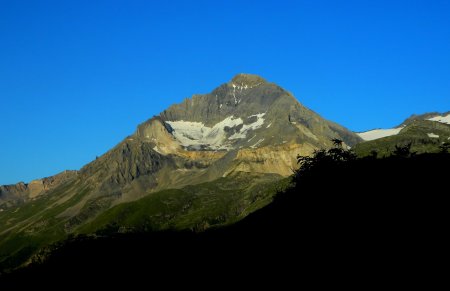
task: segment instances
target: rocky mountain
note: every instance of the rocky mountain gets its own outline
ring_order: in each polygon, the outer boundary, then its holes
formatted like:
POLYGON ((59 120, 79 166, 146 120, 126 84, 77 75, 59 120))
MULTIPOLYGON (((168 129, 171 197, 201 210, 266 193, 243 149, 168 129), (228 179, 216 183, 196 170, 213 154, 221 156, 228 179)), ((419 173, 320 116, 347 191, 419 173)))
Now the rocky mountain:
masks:
POLYGON ((450 112, 445 113, 430 113, 419 115, 413 115, 407 119, 398 127, 391 129, 382 129, 374 130, 358 134, 365 141, 357 145, 354 149, 360 156, 366 156, 376 152, 382 155, 390 155, 397 147, 401 146, 410 145, 410 151, 417 153, 431 153, 440 151, 443 144, 450 142, 450 112))
MULTIPOLYGON (((268 82, 259 76, 244 74, 239 74, 229 82, 220 86, 208 94, 194 96, 172 106, 163 112, 140 125, 136 132, 103 156, 89 164, 79 171, 77 180, 91 190, 93 196, 107 196, 119 198, 123 201, 136 199, 146 195, 150 191, 172 188, 179 188, 187 185, 211 181, 234 172, 270 173, 288 177, 296 165, 296 155, 301 154, 309 154, 315 149, 331 146, 330 138, 339 138, 351 146, 360 141, 359 137, 341 126, 326 120, 302 105, 289 93, 275 84, 268 82)), ((8 188, 17 188, 16 193, 22 193, 25 200, 37 194, 28 195, 21 184, 8 188)), ((9 196, 9 192, 5 190, 3 197, 9 196)))
POLYGON ((432 121, 438 122, 446 124, 450 124, 450 111, 445 113, 437 113, 439 112, 427 113, 418 115, 414 114, 405 120, 403 123, 396 127, 389 129, 376 129, 365 132, 356 133, 365 141, 369 141, 374 140, 381 138, 395 135, 399 134, 402 129, 409 125, 413 124, 414 122, 427 120, 432 121))
POLYGON ((404 121, 400 126, 405 126, 409 125, 415 121, 426 120, 434 121, 447 124, 450 124, 450 111, 444 113, 434 112, 422 114, 416 115, 418 114, 414 114, 404 121))
MULTIPOLYGON (((151 229, 202 229, 235 221, 270 202, 270 198, 283 183, 283 178, 289 176, 297 165, 296 156, 311 154, 315 149, 331 147, 333 138, 341 139, 345 145, 353 146, 362 140, 359 136, 336 123, 326 120, 300 103, 288 91, 255 75, 239 74, 230 81, 218 87, 208 94, 194 96, 184 100, 138 126, 137 130, 108 152, 76 172, 71 172, 45 180, 1 188, 0 201, 14 201, 1 203, 0 221, 4 222, 0 227, 0 263, 7 266, 11 257, 27 258, 41 247, 62 239, 70 234, 94 232, 117 223, 114 219, 115 208, 126 209, 126 213, 132 211, 123 203, 145 201, 146 211, 140 212, 151 229), (111 220, 104 221, 105 215, 111 220)), ((118 226, 116 231, 126 231, 134 227, 129 221, 126 227, 118 226)))

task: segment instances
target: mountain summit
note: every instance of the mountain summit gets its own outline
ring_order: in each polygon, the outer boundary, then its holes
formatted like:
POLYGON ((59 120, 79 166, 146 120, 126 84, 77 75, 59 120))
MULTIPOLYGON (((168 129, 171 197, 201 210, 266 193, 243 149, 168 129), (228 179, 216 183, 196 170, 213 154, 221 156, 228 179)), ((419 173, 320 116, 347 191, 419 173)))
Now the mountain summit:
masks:
MULTIPOLYGON (((229 82, 220 86, 207 95, 195 95, 191 98, 185 99, 183 103, 174 105, 166 110, 158 117, 168 131, 185 150, 230 150, 244 148, 258 148, 266 146, 273 146, 288 143, 306 144, 316 147, 322 147, 332 138, 342 138, 347 144, 352 145, 360 140, 357 136, 339 125, 325 120, 315 113, 301 105, 291 94, 275 84, 268 82, 256 75, 238 74, 229 82)), ((154 126, 155 118, 138 127, 141 133, 154 126)), ((147 135, 140 135, 145 139, 147 135)))
POLYGON ((253 86, 264 83, 267 83, 267 81, 263 78, 257 75, 241 73, 233 77, 231 81, 231 84, 234 84, 239 85, 237 84, 244 85, 253 86))

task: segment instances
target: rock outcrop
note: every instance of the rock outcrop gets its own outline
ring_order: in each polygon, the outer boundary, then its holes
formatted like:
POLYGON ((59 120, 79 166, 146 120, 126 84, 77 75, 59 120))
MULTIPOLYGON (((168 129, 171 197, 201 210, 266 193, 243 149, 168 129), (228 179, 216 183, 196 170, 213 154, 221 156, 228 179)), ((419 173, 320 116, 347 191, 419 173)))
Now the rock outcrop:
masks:
POLYGON ((23 182, 17 184, 11 185, 0 186, 0 209, 5 209, 11 206, 17 205, 28 201, 36 198, 48 192, 66 182, 73 179, 77 176, 78 171, 69 171, 67 170, 56 175, 42 179, 34 180, 27 184, 23 182))

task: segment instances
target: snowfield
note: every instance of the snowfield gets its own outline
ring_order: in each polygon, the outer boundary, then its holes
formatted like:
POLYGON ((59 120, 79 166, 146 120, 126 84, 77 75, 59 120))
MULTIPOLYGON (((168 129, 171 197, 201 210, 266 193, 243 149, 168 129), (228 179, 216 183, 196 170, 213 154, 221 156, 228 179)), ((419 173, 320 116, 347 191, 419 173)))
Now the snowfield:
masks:
POLYGON ((402 127, 398 128, 390 129, 378 129, 360 133, 356 133, 365 141, 369 141, 385 137, 396 135, 404 128, 402 127))
MULTIPOLYGON (((365 141, 369 141, 389 136, 397 135, 403 128, 404 127, 398 127, 400 128, 386 129, 378 129, 360 133, 356 133, 365 141)), ((448 124, 450 124, 450 114, 449 114, 445 116, 436 116, 432 118, 427 119, 427 120, 448 124)), ((439 136, 432 133, 430 133, 427 135, 431 138, 439 138, 439 136)))
POLYGON ((428 133, 428 135, 427 133, 428 137, 433 138, 439 138, 439 135, 437 135, 433 133, 428 133))
POLYGON ((257 120, 253 123, 245 125, 243 125, 242 129, 237 132, 231 136, 230 137, 229 139, 231 140, 238 139, 243 139, 247 137, 247 133, 251 130, 255 130, 261 128, 264 123, 264 117, 266 113, 262 113, 260 114, 252 115, 247 118, 257 117, 257 120))
POLYGON ((434 121, 435 121, 443 123, 450 124, 450 114, 448 114, 448 115, 444 117, 445 116, 437 116, 429 119, 427 120, 434 121))
POLYGON ((195 149, 225 150, 231 149, 230 141, 238 139, 242 139, 246 138, 249 131, 258 129, 263 126, 265 113, 262 113, 250 116, 248 118, 256 117, 256 121, 249 124, 244 124, 244 120, 231 116, 218 123, 212 127, 208 127, 200 122, 178 121, 167 121, 166 123, 172 127, 173 131, 173 135, 180 143, 183 147, 191 147, 195 149), (233 128, 242 125, 240 129, 227 139, 227 133, 225 129, 233 128))

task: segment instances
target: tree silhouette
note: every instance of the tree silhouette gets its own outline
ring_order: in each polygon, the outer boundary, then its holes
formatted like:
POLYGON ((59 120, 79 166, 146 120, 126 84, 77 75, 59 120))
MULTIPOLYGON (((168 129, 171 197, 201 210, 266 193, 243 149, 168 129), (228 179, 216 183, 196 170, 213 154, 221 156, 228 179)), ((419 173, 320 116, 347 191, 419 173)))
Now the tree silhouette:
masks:
POLYGON ((334 147, 341 148, 342 148, 343 144, 343 141, 339 139, 335 138, 330 140, 333 142, 334 147))
POLYGON ((354 161, 358 158, 353 151, 344 149, 339 147, 336 147, 328 150, 323 150, 323 149, 314 151, 313 156, 297 156, 297 161, 300 167, 296 170, 294 174, 294 178, 298 179, 302 176, 322 171, 325 169, 333 169, 336 167, 349 162, 354 161))
POLYGON ((450 143, 446 142, 443 143, 443 144, 439 146, 441 154, 442 153, 449 153, 450 147, 450 143))
POLYGON ((402 146, 398 145, 395 145, 395 149, 393 152, 393 156, 402 158, 406 158, 414 156, 416 154, 415 152, 411 152, 411 148, 412 144, 411 142, 407 144, 402 146))

